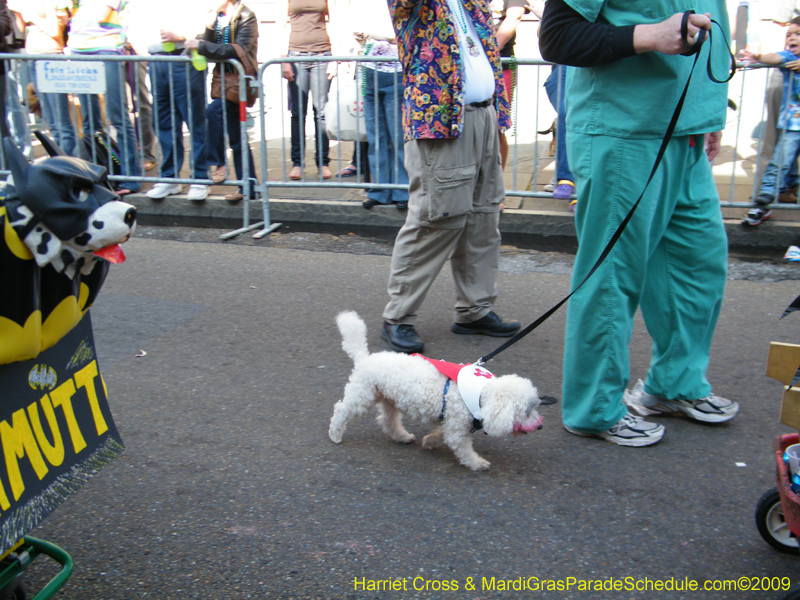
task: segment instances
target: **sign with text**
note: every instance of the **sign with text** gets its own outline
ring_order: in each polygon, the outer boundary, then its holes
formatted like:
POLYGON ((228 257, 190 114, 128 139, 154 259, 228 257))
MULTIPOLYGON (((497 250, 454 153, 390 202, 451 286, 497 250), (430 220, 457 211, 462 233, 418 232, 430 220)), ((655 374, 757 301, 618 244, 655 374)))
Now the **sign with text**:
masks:
POLYGON ((104 94, 106 90, 106 73, 104 61, 72 61, 50 60, 37 60, 35 64, 37 88, 39 92, 50 93, 65 93, 104 94))
POLYGON ((0 365, 0 553, 5 552, 100 470, 123 451, 123 444, 114 424, 107 401, 105 385, 99 371, 89 312, 83 319, 53 347, 39 354, 35 359, 0 365))

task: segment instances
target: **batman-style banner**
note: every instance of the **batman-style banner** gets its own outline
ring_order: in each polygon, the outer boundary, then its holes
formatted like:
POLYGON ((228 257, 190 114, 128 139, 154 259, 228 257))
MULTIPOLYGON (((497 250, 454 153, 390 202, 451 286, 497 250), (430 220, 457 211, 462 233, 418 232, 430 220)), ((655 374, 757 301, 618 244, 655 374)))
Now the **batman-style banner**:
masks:
POLYGON ((5 552, 101 469, 123 451, 123 444, 114 424, 107 400, 105 385, 99 371, 89 312, 77 325, 51 348, 42 352, 34 359, 0 366, 0 553, 5 552))

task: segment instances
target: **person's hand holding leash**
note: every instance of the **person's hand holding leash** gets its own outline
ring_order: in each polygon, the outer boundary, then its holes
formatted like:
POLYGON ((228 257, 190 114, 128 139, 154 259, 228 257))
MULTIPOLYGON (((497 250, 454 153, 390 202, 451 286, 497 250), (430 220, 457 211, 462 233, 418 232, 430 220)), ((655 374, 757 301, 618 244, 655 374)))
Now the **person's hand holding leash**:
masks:
MULTIPOLYGON (((634 30, 634 47, 637 54, 654 51, 669 55, 678 55, 686 52, 687 48, 682 39, 681 30, 684 13, 677 13, 668 19, 659 23, 637 25, 634 30)), ((699 14, 693 13, 688 16, 687 31, 687 39, 690 43, 689 47, 697 43, 699 30, 711 31, 711 23, 710 14, 699 14)))

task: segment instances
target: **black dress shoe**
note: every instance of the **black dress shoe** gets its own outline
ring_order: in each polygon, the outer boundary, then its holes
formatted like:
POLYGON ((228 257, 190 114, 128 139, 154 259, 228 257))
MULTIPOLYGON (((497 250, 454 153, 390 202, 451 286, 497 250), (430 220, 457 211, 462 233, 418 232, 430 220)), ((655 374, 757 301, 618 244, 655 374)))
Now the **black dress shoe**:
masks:
POLYGON ((407 324, 393 325, 385 321, 381 332, 381 336, 388 344, 390 348, 398 352, 410 354, 418 352, 422 352, 424 346, 421 339, 415 330, 413 325, 407 324))
POLYGON ((521 326, 519 322, 503 322, 499 316, 493 312, 489 313, 477 321, 466 323, 454 323, 452 327, 452 332, 460 334, 478 334, 496 337, 510 337, 516 334, 519 330, 521 326))
POLYGON ((365 201, 362 204, 363 208, 368 209, 370 209, 377 205, 382 204, 376 200, 372 199, 370 199, 365 201))
POLYGON ((401 211, 407 210, 408 206, 408 202, 403 201, 405 202, 397 202, 396 205, 397 209, 401 211))

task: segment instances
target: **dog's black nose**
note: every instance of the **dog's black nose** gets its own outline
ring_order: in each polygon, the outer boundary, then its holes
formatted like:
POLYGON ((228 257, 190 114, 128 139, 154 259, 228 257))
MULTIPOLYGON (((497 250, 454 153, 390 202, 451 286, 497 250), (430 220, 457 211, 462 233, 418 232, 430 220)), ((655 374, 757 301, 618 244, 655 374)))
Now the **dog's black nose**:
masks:
POLYGON ((537 430, 541 430, 543 428, 543 424, 539 424, 538 428, 537 429, 537 430))

